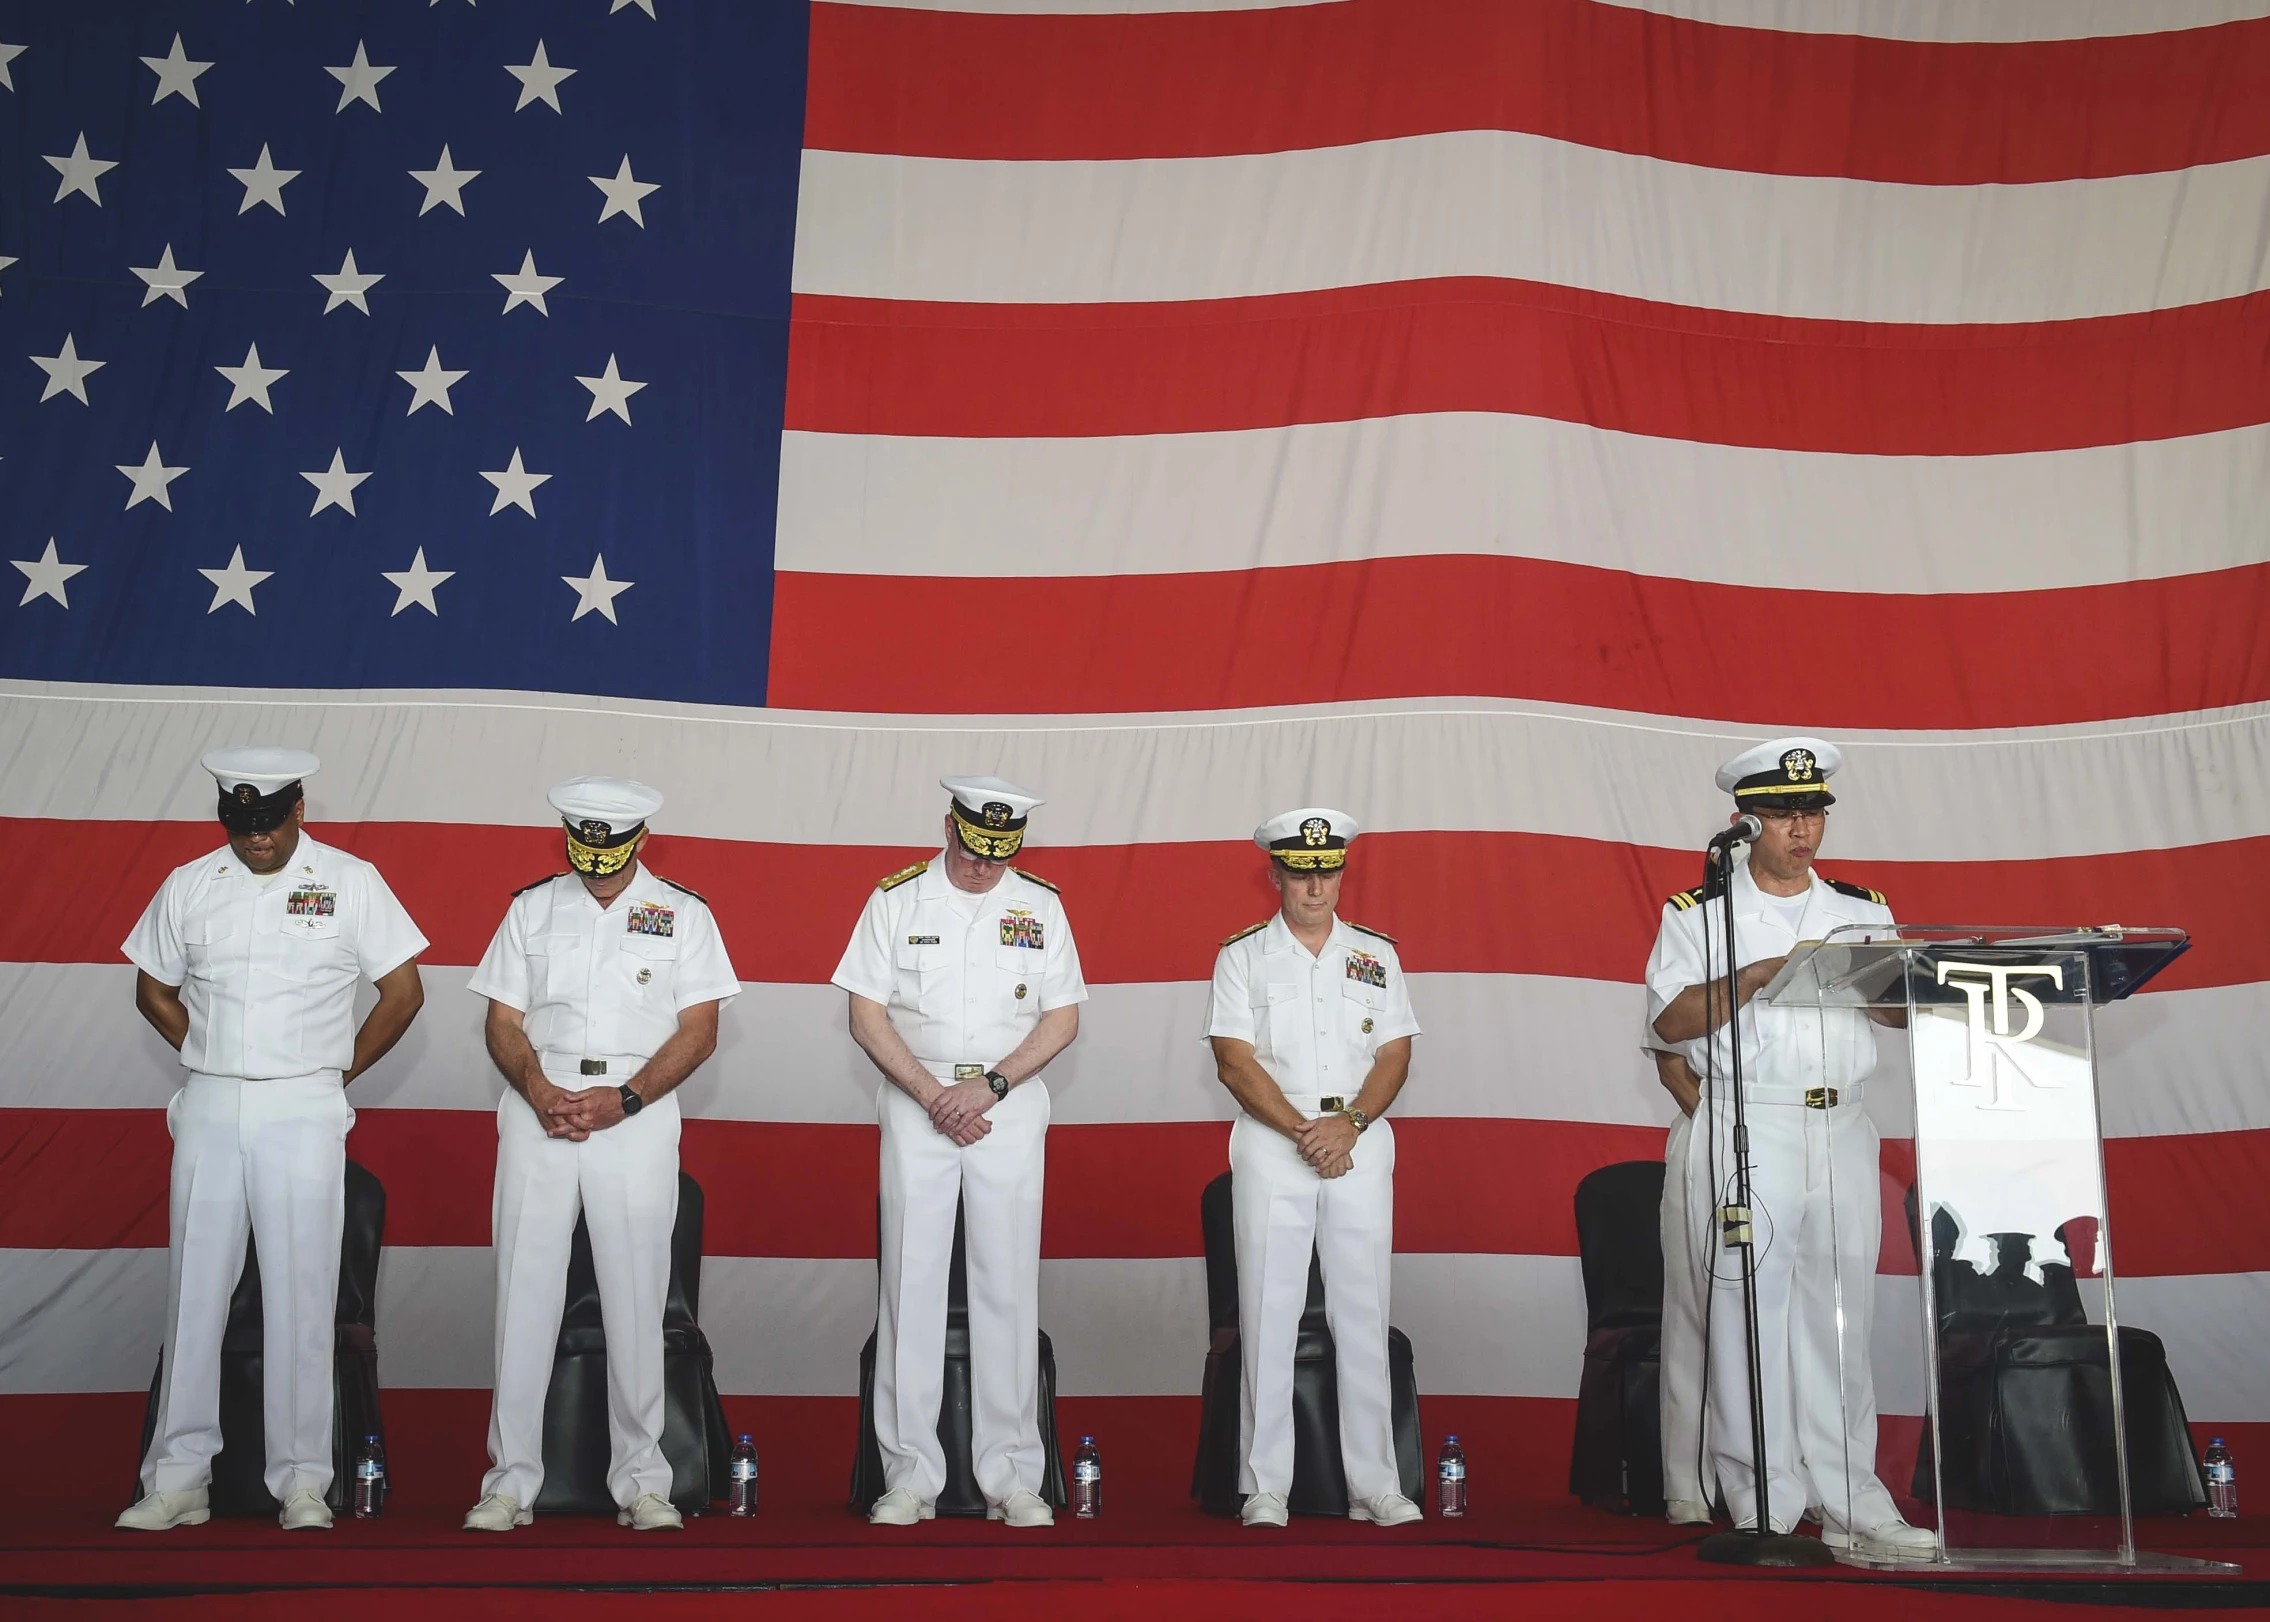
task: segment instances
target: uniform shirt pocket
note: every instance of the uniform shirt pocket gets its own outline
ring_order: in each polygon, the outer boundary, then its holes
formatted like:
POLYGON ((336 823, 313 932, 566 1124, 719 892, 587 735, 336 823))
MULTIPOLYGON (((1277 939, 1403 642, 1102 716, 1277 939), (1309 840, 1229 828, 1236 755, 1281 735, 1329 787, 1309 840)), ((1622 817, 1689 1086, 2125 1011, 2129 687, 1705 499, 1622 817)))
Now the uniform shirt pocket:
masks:
POLYGON ((646 998, 670 1002, 674 990, 676 960, 679 956, 679 943, 674 936, 655 936, 627 932, 620 938, 618 959, 623 971, 640 994, 646 998))
POLYGON ((896 999, 906 1006, 929 1013, 928 1004, 939 1003, 946 993, 954 950, 942 944, 909 944, 898 945, 894 953, 896 999))
POLYGON ((1255 988, 1256 999, 1253 1009, 1257 1048, 1274 1056, 1286 1057, 1297 1043, 1305 988, 1297 982, 1271 982, 1255 988))
POLYGON ((225 917, 188 920, 183 927, 184 956, 189 974, 198 978, 211 978, 216 950, 236 934, 234 921, 225 917))
POLYGON ((1377 1028, 1386 1000, 1386 990, 1355 980, 1345 980, 1342 985, 1341 1014, 1346 1039, 1367 1056, 1373 1053, 1378 1043, 1377 1028))

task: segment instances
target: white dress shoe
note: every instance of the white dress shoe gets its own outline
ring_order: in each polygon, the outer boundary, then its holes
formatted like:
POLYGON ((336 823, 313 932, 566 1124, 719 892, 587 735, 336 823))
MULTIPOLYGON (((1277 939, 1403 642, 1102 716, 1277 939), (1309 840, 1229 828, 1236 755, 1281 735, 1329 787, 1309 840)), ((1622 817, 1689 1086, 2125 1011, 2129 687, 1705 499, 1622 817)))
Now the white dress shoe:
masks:
POLYGON ((1240 1516, 1242 1524, 1248 1527, 1285 1527, 1288 1523, 1288 1507, 1286 1495, 1277 1493, 1255 1493, 1246 1497, 1240 1516))
POLYGON ((1861 1554, 1881 1558, 1910 1559, 1931 1558, 1940 1546, 1937 1533, 1927 1528, 1918 1528, 1897 1517, 1855 1534, 1824 1521, 1821 1540, 1831 1548, 1855 1550, 1861 1554))
POLYGON ((1351 1501, 1348 1513, 1350 1519, 1385 1526, 1398 1526, 1414 1523, 1423 1519, 1423 1512, 1418 1504, 1398 1493, 1389 1493, 1366 1500, 1351 1501))
POLYGON ((461 1529, 479 1532, 504 1532, 532 1523, 533 1513, 508 1494, 492 1493, 485 1496, 464 1518, 461 1529))
POLYGON ((882 1495, 872 1506, 868 1518, 870 1524, 904 1526, 934 1518, 934 1504, 920 1499, 910 1488, 894 1488, 882 1495))
POLYGON ((1665 1518, 1671 1525, 1709 1525, 1713 1518, 1709 1504, 1703 1500, 1683 1499, 1669 1499, 1666 1505, 1665 1518))
POLYGON ((666 1530, 683 1530, 683 1520, 680 1512, 665 1498, 660 1495, 650 1493, 641 1495, 629 1506, 619 1509, 617 1517, 618 1525, 641 1531, 666 1530))
POLYGON ((114 1523, 117 1529, 152 1531, 169 1529, 179 1526, 204 1524, 210 1519, 208 1489, 198 1488, 180 1492, 152 1491, 122 1513, 114 1523))
POLYGON ((989 1505, 987 1519, 1002 1522, 1011 1527, 1037 1527, 1053 1525, 1053 1510, 1046 1500, 1035 1493, 1018 1488, 999 1504, 989 1505))
POLYGON ((297 1489, 287 1495, 280 1508, 279 1525, 286 1530, 329 1529, 333 1526, 333 1514, 320 1495, 309 1489, 297 1489))

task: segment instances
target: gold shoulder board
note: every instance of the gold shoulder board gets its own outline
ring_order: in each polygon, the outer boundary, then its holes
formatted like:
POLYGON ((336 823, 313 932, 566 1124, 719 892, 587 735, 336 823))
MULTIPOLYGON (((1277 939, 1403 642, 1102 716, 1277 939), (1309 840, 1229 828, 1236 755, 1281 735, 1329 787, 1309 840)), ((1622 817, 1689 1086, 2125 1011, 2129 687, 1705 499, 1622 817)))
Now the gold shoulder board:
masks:
POLYGON ((878 889, 886 892, 925 873, 929 865, 928 859, 913 864, 885 877, 878 882, 878 889))
POLYGON ((667 887, 689 896, 707 906, 707 898, 689 887, 655 874, 656 879, 667 887))
POLYGON ((1220 944, 1224 947, 1244 939, 1268 927, 1268 919, 1239 931, 1224 939, 1220 944))
POLYGON ((1029 871, 1019 868, 1012 867, 1011 871, 1015 873, 1022 878, 1054 893, 1060 893, 1059 886, 1029 871))
POLYGON ((1348 927, 1361 933, 1386 941, 1391 945, 1398 944, 1395 937, 1371 927, 1348 921, 1348 927))
POLYGON ((1668 898, 1668 904, 1676 910, 1687 910, 1697 905, 1702 898, 1701 887, 1675 894, 1668 898))
POLYGON ((522 887, 512 893, 516 896, 527 893, 551 882, 556 878, 566 876, 565 872, 547 876, 522 887))

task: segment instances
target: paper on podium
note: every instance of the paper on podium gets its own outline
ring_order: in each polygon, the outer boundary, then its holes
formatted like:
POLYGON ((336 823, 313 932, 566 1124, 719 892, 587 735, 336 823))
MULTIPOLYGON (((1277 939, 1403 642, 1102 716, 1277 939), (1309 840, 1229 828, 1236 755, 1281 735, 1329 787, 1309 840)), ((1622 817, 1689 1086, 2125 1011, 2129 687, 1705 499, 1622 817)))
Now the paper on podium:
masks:
POLYGON ((1758 996, 1759 1001, 1774 1005, 1790 987, 1801 987, 1804 1001, 1851 1007, 1868 1006, 1886 1000, 1886 993, 1898 981, 1914 943, 1901 941, 1894 930, 1879 940, 1862 937, 1800 942, 1758 996))

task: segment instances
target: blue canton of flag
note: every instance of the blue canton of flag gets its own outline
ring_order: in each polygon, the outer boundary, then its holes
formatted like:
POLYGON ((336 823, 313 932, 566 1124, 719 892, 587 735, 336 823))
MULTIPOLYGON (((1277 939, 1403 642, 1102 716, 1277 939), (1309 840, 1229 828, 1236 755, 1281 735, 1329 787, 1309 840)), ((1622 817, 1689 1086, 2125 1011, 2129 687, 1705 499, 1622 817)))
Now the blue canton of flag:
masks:
POLYGON ((0 11, 0 579, 0 678, 259 687, 526 689, 752 704, 764 699, 807 31, 806 7, 764 0, 106 0, 101 6, 21 0, 0 11))

